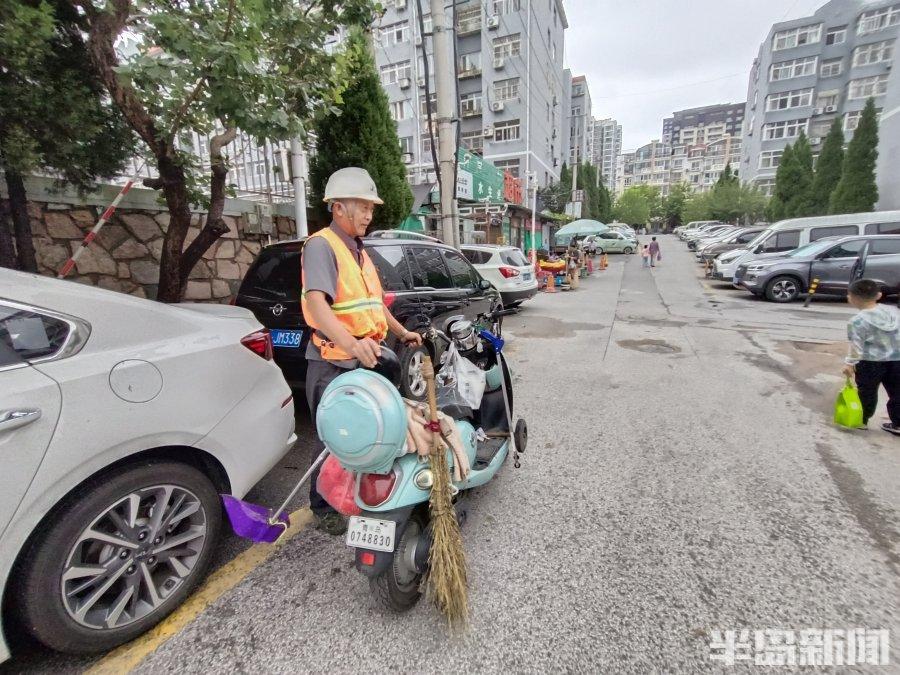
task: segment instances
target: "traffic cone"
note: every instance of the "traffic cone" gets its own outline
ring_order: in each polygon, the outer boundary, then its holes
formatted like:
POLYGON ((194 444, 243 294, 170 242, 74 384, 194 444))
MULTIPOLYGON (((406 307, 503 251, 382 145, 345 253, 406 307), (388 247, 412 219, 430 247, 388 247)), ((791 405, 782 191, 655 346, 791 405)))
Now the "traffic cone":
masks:
POLYGON ((548 293, 556 293, 555 282, 555 275, 551 272, 547 278, 546 286, 544 290, 548 293))
POLYGON ((603 265, 604 269, 608 268, 608 254, 604 252, 603 257, 603 265))
POLYGON ((587 274, 590 275, 593 273, 593 269, 592 258, 587 256, 586 263, 587 274))

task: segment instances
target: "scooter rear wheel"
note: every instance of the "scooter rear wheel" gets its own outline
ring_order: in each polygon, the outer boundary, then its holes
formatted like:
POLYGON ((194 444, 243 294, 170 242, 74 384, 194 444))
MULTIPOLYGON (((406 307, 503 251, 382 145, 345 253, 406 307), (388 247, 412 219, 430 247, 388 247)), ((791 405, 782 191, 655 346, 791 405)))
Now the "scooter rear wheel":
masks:
POLYGON ((421 596, 420 588, 423 575, 415 569, 415 552, 416 544, 420 537, 424 536, 426 525, 424 516, 419 513, 413 513, 395 550, 392 564, 383 572, 370 580, 370 589, 377 602, 384 608, 397 612, 405 612, 412 608, 418 601, 421 596))

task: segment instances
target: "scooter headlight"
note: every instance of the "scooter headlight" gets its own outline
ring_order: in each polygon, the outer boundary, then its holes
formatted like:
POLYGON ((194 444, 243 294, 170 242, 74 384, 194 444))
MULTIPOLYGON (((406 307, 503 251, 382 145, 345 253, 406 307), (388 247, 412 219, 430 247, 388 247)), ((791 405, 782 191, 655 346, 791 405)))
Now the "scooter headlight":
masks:
POLYGON ((413 481, 416 486, 417 487, 422 490, 429 490, 433 485, 433 472, 427 468, 418 472, 414 477, 413 481))

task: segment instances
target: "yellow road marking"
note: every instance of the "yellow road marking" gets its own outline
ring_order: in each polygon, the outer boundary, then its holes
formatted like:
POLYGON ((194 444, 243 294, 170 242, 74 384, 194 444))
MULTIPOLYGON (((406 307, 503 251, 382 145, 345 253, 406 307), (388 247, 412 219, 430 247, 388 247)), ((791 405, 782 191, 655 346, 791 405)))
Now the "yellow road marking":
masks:
POLYGON ((210 605, 235 586, 312 521, 312 514, 308 507, 296 511, 290 515, 291 526, 275 544, 257 544, 244 551, 210 575, 186 601, 153 629, 134 640, 113 650, 85 671, 85 675, 118 675, 129 672, 139 665, 145 658, 181 631, 210 605))

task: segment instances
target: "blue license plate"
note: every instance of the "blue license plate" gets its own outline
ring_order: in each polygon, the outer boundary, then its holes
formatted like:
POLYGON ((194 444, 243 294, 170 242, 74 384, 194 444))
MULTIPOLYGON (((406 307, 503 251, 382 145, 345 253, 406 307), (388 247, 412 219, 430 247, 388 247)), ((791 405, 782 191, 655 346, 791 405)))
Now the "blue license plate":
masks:
POLYGON ((272 339, 273 346, 287 348, 299 348, 303 335, 303 331, 273 329, 270 331, 272 339))
POLYGON ((530 273, 524 273, 523 276, 523 280, 526 281, 530 281, 532 278, 532 274, 530 273))

